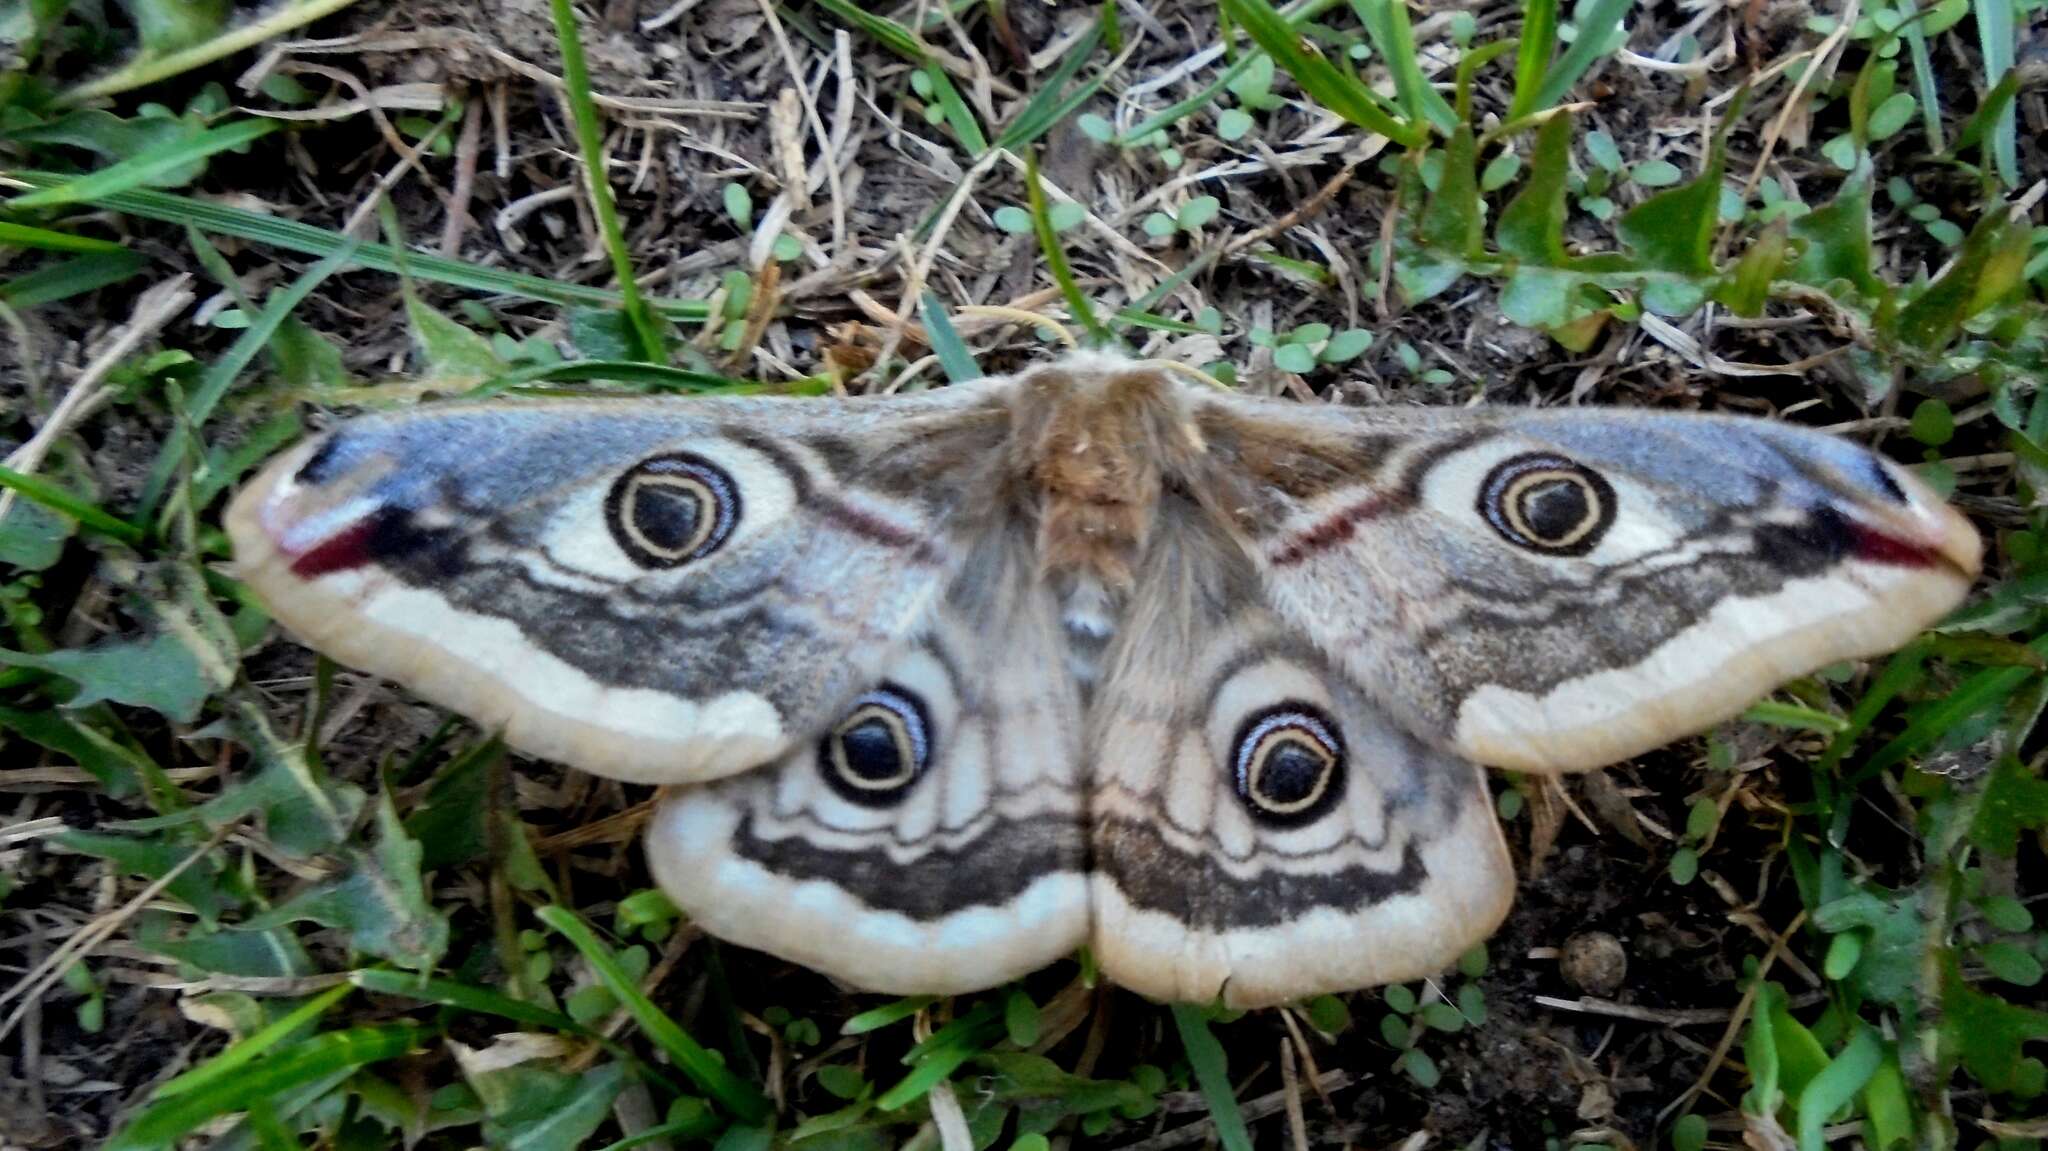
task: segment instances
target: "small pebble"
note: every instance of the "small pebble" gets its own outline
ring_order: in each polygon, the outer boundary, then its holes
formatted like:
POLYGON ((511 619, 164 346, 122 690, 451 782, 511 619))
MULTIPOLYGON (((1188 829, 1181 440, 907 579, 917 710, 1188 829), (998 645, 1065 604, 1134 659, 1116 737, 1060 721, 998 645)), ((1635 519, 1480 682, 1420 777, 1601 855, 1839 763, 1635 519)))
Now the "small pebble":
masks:
POLYGON ((1615 937, 1604 932, 1590 931, 1576 934, 1568 938, 1560 950, 1559 959, 1560 973, 1567 983, 1587 994, 1600 997, 1610 996, 1621 987, 1626 978, 1627 958, 1623 947, 1615 937))

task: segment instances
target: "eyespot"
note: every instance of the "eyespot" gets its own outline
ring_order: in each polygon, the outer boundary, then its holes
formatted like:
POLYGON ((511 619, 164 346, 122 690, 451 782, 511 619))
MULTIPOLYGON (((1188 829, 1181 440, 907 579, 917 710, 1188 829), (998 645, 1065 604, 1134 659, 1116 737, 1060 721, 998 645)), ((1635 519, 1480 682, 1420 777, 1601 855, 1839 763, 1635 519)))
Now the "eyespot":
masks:
POLYGON ((1271 825, 1292 826, 1307 823, 1323 814, 1341 797, 1344 785, 1344 751, 1337 724, 1325 712, 1305 703, 1291 700, 1251 715, 1239 730, 1233 745, 1235 786, 1240 797, 1255 816, 1271 825))
POLYGON ((819 766, 825 780, 843 798, 863 806, 884 806, 896 801, 920 778, 929 763, 932 749, 930 723, 923 701, 898 685, 886 683, 858 698, 844 719, 826 734, 819 746, 819 766))
POLYGON ((681 451, 648 458, 621 476, 612 486, 604 503, 608 528, 619 547, 636 563, 646 568, 672 568, 704 557, 722 547, 740 518, 739 492, 728 472, 701 456, 681 451))
POLYGON ((1573 556, 1586 555, 1596 547, 1614 520, 1617 502, 1613 488, 1600 474, 1567 458, 1550 453, 1529 453, 1508 459, 1492 469, 1481 486, 1477 510, 1502 537, 1523 548, 1550 555, 1573 556))

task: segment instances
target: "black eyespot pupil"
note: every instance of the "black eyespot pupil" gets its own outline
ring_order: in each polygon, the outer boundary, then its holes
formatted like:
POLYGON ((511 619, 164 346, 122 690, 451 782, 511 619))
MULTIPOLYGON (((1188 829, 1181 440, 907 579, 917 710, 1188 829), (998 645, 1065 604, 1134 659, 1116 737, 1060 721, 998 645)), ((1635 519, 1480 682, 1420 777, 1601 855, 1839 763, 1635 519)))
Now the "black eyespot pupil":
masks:
POLYGON ((870 808, 886 808, 904 800, 932 764, 935 733, 923 699, 896 685, 887 682, 857 699, 837 726, 826 732, 817 747, 817 767, 826 784, 845 801, 870 808))
POLYGON ((871 719, 843 731, 839 735, 847 770, 862 779, 875 782, 885 782, 900 777, 903 773, 901 750, 893 731, 881 719, 871 719))
POLYGON ((633 500, 634 525, 649 544, 668 550, 679 550, 688 546, 696 537, 703 510, 703 495, 693 488, 667 484, 641 483, 633 500))
POLYGON ((1286 701, 1250 714, 1239 728, 1229 752, 1236 790, 1247 811, 1259 822, 1274 827, 1301 827, 1320 818, 1339 802, 1345 789, 1345 753, 1338 723, 1321 708, 1301 701, 1286 701))
POLYGON ((1283 807, 1301 803, 1313 794, 1330 765, 1327 757, 1294 740, 1288 740, 1279 744, 1268 754, 1258 778, 1258 789, 1262 798, 1272 804, 1283 807))
POLYGON ((616 479, 607 495, 604 510, 607 527, 620 549, 637 565, 650 569, 674 568, 710 555, 725 544, 741 518, 741 499, 731 475, 710 460, 694 453, 674 452, 645 459, 616 479))
POLYGON ((1521 511, 1523 520, 1539 540, 1552 541, 1565 539, 1584 525, 1591 511, 1584 485, 1570 480, 1559 479, 1537 484, 1524 494, 1521 511))
POLYGON ((1595 551, 1618 514, 1615 489, 1600 473, 1564 456, 1535 451, 1507 459, 1494 466, 1479 488, 1476 510, 1504 540, 1522 549, 1552 556, 1583 556, 1595 551))

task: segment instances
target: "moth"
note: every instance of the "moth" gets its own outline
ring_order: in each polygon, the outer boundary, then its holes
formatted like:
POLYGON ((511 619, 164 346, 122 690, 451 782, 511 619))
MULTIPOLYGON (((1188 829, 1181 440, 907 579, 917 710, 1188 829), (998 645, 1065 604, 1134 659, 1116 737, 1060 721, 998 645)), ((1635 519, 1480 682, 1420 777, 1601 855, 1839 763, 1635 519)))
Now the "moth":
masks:
POLYGON ((878 992, 959 994, 1000 984, 1088 946, 1108 979, 1155 999, 1262 1005, 1433 974, 1493 930, 1508 910, 1515 880, 1481 765, 1547 774, 1605 766, 1722 722, 1792 676, 1897 647, 1959 603, 1981 566, 1978 532, 1908 471, 1840 438, 1760 419, 1600 410, 1358 408, 1258 398, 1192 383, 1155 362, 1080 353, 1024 372, 899 397, 671 399, 456 403, 357 418, 285 452, 238 494, 226 518, 243 579, 304 643, 472 718, 524 752, 629 781, 666 785, 644 838, 660 886, 705 930, 878 992))

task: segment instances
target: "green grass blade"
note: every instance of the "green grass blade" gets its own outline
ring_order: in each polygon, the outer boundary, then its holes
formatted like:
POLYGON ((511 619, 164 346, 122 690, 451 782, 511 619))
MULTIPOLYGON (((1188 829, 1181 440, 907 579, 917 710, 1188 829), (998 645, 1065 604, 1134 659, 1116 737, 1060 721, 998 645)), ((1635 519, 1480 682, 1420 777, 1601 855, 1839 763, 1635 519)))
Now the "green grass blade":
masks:
POLYGON ((1235 1096, 1223 1048, 1210 1029, 1202 1007, 1176 1003, 1171 1009, 1175 1025, 1198 1085, 1209 1105, 1219 1142, 1226 1151, 1252 1151, 1253 1144, 1235 1096))
POLYGON ((1405 0, 1352 0, 1352 4, 1393 77, 1400 104, 1411 120, 1428 119, 1440 132, 1449 133, 1459 124, 1459 117, 1422 73, 1405 0))
POLYGON ((731 1112, 749 1123, 760 1123, 769 1113, 769 1103, 757 1088, 732 1073, 646 997, 620 967, 609 948, 569 909, 550 905, 536 912, 539 919, 569 940, 588 961, 601 982, 626 1009, 653 1041, 663 1048, 694 1083, 731 1112))
POLYGON ((127 251, 122 245, 116 242, 0 220, 0 245, 75 253, 92 253, 103 254, 127 251))
MULTIPOLYGON (((227 235, 317 257, 327 256, 352 241, 335 231, 180 195, 139 188, 95 200, 102 207, 140 218, 195 227, 209 234, 227 235)), ((355 249, 354 266, 390 273, 404 269, 417 279, 483 292, 529 299, 571 307, 622 308, 624 299, 618 292, 409 251, 402 255, 386 244, 363 242, 355 249)), ((704 301, 650 300, 651 307, 660 314, 681 321, 702 321, 708 314, 704 301)), ((11 171, 8 176, 37 187, 55 186, 69 177, 41 171, 11 171)))
POLYGON ((172 425, 139 499, 139 520, 146 523, 154 516, 156 508, 184 456, 191 433, 203 425, 239 375, 269 341, 279 325, 313 290, 354 258, 357 246, 353 242, 345 244, 307 270, 285 290, 274 294, 260 313, 251 318, 249 325, 222 356, 209 365, 185 407, 185 418, 172 425))
POLYGON ((1918 106, 1929 152, 1940 153, 1945 147, 1937 82, 1924 28, 1920 18, 1923 14, 1913 0, 1900 0, 1898 10, 1905 20, 1899 31, 1906 41, 1912 66, 1918 106))
POLYGON ((930 344, 949 380, 955 383, 967 382, 983 375, 970 350, 958 334, 946 312, 943 302, 930 289, 921 294, 920 302, 927 336, 930 344))
POLYGON ((132 546, 140 544, 145 536, 143 531, 45 479, 0 467, 0 486, 14 490, 23 497, 74 520, 82 527, 121 541, 132 546))
POLYGON ((406 1054, 431 1033, 416 1025, 394 1024, 385 1026, 356 1028, 318 1035, 250 1065, 239 1074, 152 1104, 105 1145, 105 1151, 154 1151, 217 1117, 248 1109, 257 1102, 273 1098, 297 1086, 336 1073, 406 1054))
POLYGON ((1292 24, 1265 0, 1222 0, 1223 9, 1318 103, 1352 123, 1407 147, 1419 146, 1428 136, 1420 127, 1400 123, 1383 111, 1368 88, 1357 78, 1341 70, 1320 54, 1306 50, 1292 24))
POLYGON ((1074 317, 1097 343, 1107 343, 1111 337, 1096 316, 1092 306, 1079 286, 1050 219, 1048 203, 1040 180, 1036 153, 1027 155, 1026 182, 1029 206, 1035 236, 1047 261, 1049 271, 1065 298, 1074 317))
POLYGON ((919 1011, 938 1000, 938 996, 911 996, 853 1016, 842 1025, 840 1033, 849 1036, 865 1034, 912 1017, 919 1011))
POLYGON ((667 360, 667 347, 661 331, 639 293, 631 257, 617 214, 611 188, 598 115, 591 94, 590 78, 574 10, 568 0, 550 0, 563 64, 564 90, 574 121, 592 207, 609 252, 622 300, 622 307, 644 361, 661 364, 667 360))
MULTIPOLYGON (((2017 39, 2014 23, 2014 0, 1974 0, 1979 45, 1987 87, 1994 89, 2013 71, 2017 39)), ((2017 157, 2016 108, 2008 103, 1999 113, 1992 130, 1991 151, 1998 174, 2008 188, 2019 188, 2021 179, 2017 157)))
POLYGON ((1519 120, 1542 107, 1539 101, 1556 45, 1558 0, 1525 0, 1523 7, 1523 26, 1518 42, 1514 90, 1507 121, 1519 120))
POLYGON ((886 18, 869 12, 848 0, 817 0, 818 5, 869 36, 884 47, 911 62, 922 65, 928 62, 930 56, 916 35, 904 26, 886 18))
POLYGON ((136 251, 121 250, 113 252, 85 254, 47 266, 0 285, 0 301, 17 308, 32 308, 86 293, 132 277, 148 266, 148 259, 136 251))
POLYGON ((1110 77, 1108 68, 1070 92, 1062 92, 1082 65, 1093 55, 1101 38, 1101 26, 1098 21, 1083 38, 1069 49, 1052 72, 1044 80, 1042 86, 997 135, 995 146, 1016 153, 1036 141, 1094 95, 1110 77))
POLYGON ((319 1018, 330 1007, 353 991, 351 986, 344 984, 323 992, 266 1026, 231 1044, 211 1060, 165 1083, 156 1090, 155 1099, 162 1100, 188 1093, 218 1081, 248 1064, 284 1040, 301 1027, 319 1018))
POLYGON ((936 62, 927 62, 923 67, 923 73, 930 83, 936 101, 943 114, 943 118, 970 157, 978 158, 987 152, 989 144, 977 118, 950 78, 936 62))
POLYGON ((140 187, 167 174, 224 151, 243 147, 281 128, 280 121, 244 119, 161 144, 84 176, 16 196, 4 206, 15 211, 102 200, 108 196, 140 187))
POLYGON ((533 1027, 576 1034, 586 1034, 587 1030, 568 1016, 488 989, 441 978, 421 978, 410 973, 378 968, 367 968, 349 972, 349 984, 371 992, 449 1006, 469 1013, 494 1015, 533 1027))
POLYGON ((1628 10, 1634 0, 1596 0, 1590 15, 1578 23, 1578 35, 1565 54, 1548 73, 1536 97, 1533 110, 1550 107, 1563 101, 1572 88, 1605 53, 1611 30, 1628 10))

